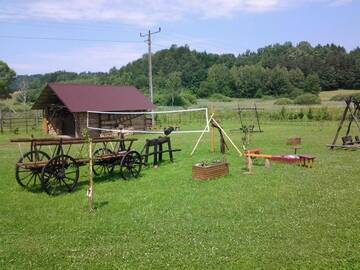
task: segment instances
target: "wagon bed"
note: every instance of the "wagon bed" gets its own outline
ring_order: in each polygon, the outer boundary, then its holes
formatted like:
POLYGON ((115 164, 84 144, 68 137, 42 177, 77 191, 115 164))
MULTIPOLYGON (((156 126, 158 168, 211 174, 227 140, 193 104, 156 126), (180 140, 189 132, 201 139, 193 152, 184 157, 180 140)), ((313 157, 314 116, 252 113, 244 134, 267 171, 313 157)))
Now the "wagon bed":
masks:
MULTIPOLYGON (((30 143, 30 151, 23 154, 16 164, 16 180, 23 187, 31 190, 35 188, 44 190, 49 194, 57 194, 63 191, 72 191, 77 184, 79 176, 79 167, 87 164, 91 161, 89 157, 75 157, 74 154, 70 154, 71 146, 75 144, 81 145, 80 154, 84 146, 89 142, 85 139, 63 138, 20 138, 11 140, 11 142, 18 143, 30 143), (44 146, 53 147, 50 154, 41 150, 44 146), (64 146, 68 146, 67 150, 64 146)), ((93 162, 92 171, 97 175, 113 172, 116 166, 119 165, 122 178, 126 179, 139 176, 142 164, 142 158, 139 153, 131 149, 132 145, 137 139, 133 138, 109 137, 103 138, 95 138, 91 140, 94 145, 102 143, 102 147, 95 150, 92 156, 93 162), (108 147, 108 143, 114 143, 113 150, 108 147)))

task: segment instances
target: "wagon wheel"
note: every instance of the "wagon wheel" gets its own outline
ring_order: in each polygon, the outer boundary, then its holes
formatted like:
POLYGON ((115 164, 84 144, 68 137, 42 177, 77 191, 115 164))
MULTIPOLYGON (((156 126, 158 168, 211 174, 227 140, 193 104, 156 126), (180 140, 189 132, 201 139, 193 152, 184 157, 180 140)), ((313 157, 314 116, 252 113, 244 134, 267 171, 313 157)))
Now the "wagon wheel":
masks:
POLYGON ((132 178, 137 178, 139 175, 141 171, 142 165, 142 160, 141 156, 138 152, 134 151, 129 151, 122 159, 120 165, 120 172, 123 179, 126 180, 132 178))
POLYGON ((40 188, 41 180, 41 175, 42 167, 35 167, 31 168, 17 165, 22 163, 24 164, 30 162, 37 162, 46 161, 50 159, 49 155, 47 153, 40 151, 31 151, 24 154, 18 161, 16 167, 16 179, 19 185, 29 190, 34 191, 40 188))
POLYGON ((77 183, 79 176, 79 167, 75 160, 71 157, 67 155, 58 155, 50 160, 42 170, 41 178, 42 182, 42 186, 45 191, 50 195, 57 195, 65 191, 71 192, 75 187, 77 183))
POLYGON ((96 159, 101 157, 101 156, 114 154, 114 152, 107 148, 99 148, 101 149, 96 150, 93 155, 94 159, 93 168, 92 168, 95 175, 99 176, 107 173, 112 173, 115 165, 113 159, 103 160, 96 159))

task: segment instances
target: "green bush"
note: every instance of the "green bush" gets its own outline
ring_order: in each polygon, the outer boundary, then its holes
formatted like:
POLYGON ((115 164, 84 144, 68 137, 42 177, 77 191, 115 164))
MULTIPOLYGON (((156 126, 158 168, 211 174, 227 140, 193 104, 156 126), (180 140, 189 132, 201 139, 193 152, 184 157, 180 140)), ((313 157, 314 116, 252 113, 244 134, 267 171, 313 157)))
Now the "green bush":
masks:
POLYGON ((312 120, 314 118, 314 114, 312 108, 309 108, 309 109, 306 115, 308 119, 308 120, 312 120))
POLYGON ((196 96, 191 93, 187 91, 185 91, 181 93, 180 96, 189 104, 195 104, 197 103, 197 99, 196 96))
POLYGON ((277 99, 274 103, 276 105, 288 105, 293 104, 293 101, 291 99, 287 98, 281 98, 277 99))
POLYGON ((328 108, 327 107, 323 107, 318 110, 317 111, 314 117, 315 120, 332 120, 332 116, 328 110, 328 108))
POLYGON ((189 92, 188 91, 184 91, 179 94, 172 97, 171 95, 167 94, 160 94, 156 95, 154 99, 154 103, 157 105, 168 106, 188 106, 192 104, 196 104, 197 100, 195 96, 189 92))
POLYGON ((316 95, 307 93, 299 96, 294 100, 294 103, 300 105, 306 105, 321 104, 321 102, 320 98, 316 95))
POLYGON ((300 112, 298 112, 298 117, 299 119, 303 119, 304 115, 305 115, 303 111, 304 110, 300 110, 300 112))
POLYGON ((218 93, 213 93, 215 94, 212 94, 209 98, 210 101, 225 102, 231 102, 232 100, 231 98, 218 93))
POLYGON ((289 97, 292 99, 294 99, 299 96, 305 93, 304 92, 302 89, 295 88, 295 89, 290 92, 289 97))

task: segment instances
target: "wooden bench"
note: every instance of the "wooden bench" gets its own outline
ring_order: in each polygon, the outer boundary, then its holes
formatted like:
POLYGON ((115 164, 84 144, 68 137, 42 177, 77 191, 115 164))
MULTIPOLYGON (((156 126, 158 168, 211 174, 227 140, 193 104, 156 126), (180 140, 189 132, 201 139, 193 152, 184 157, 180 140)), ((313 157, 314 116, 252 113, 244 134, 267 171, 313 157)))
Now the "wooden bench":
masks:
POLYGON ((159 163, 163 160, 163 153, 169 153, 169 157, 171 162, 173 162, 173 152, 180 151, 182 150, 178 149, 172 149, 171 144, 170 137, 158 137, 160 138, 152 139, 147 139, 144 147, 145 151, 144 158, 144 163, 148 166, 148 162, 149 156, 153 155, 154 158, 153 163, 153 167, 157 167, 159 163), (167 145, 168 150, 163 150, 163 144, 167 145), (150 148, 153 148, 153 152, 150 153, 150 148))

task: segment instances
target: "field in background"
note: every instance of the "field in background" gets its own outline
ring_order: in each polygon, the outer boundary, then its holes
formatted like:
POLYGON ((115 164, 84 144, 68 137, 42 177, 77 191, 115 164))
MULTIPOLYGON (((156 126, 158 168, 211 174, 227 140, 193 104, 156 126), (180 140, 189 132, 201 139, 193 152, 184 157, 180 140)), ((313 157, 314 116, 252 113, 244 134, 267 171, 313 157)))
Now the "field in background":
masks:
MULTIPOLYGON (((95 178, 94 198, 97 209, 94 213, 88 213, 86 195, 86 170, 82 167, 81 184, 74 193, 51 197, 43 193, 30 193, 21 189, 16 182, 14 174, 14 165, 19 157, 16 144, 10 144, 9 140, 13 135, 0 135, 0 269, 161 269, 165 268, 194 269, 358 269, 360 265, 360 181, 359 151, 330 151, 324 146, 331 141, 338 123, 332 122, 293 123, 289 122, 270 122, 263 125, 264 133, 253 135, 251 147, 260 147, 268 154, 284 154, 292 152, 285 142, 289 136, 300 136, 304 141, 300 152, 316 155, 316 165, 312 170, 290 165, 274 164, 270 170, 265 169, 262 161, 256 162, 253 176, 244 175, 246 162, 231 149, 225 156, 230 163, 230 175, 221 179, 205 182, 194 181, 191 177, 191 165, 197 162, 221 158, 220 153, 211 154, 209 150, 209 138, 207 134, 193 158, 189 155, 198 135, 171 135, 173 147, 183 149, 175 154, 175 163, 164 162, 158 169, 148 168, 143 170, 141 178, 131 181, 124 181, 117 175, 95 178)), ((237 123, 221 119, 226 131, 237 127, 237 123)), ((241 132, 230 132, 237 146, 241 144, 241 132)), ((146 136, 138 136, 140 141, 134 144, 139 151, 142 147, 146 136)), ((16 136, 24 137, 24 133, 16 136)))
MULTIPOLYGON (((274 98, 267 98, 263 99, 234 99, 230 102, 212 102, 206 99, 199 99, 197 106, 213 105, 215 109, 236 109, 238 106, 243 107, 250 107, 254 106, 254 102, 259 108, 263 108, 268 111, 276 111, 281 109, 285 105, 276 105, 273 103, 277 100, 274 98)), ((329 108, 344 108, 344 101, 330 101, 331 97, 341 94, 344 95, 349 95, 353 93, 360 93, 360 90, 337 90, 335 91, 325 91, 321 92, 319 96, 320 96, 322 103, 318 105, 311 105, 310 107, 319 108, 325 106, 329 108)), ((292 110, 296 110, 305 109, 310 106, 300 105, 286 105, 285 107, 292 110)))

